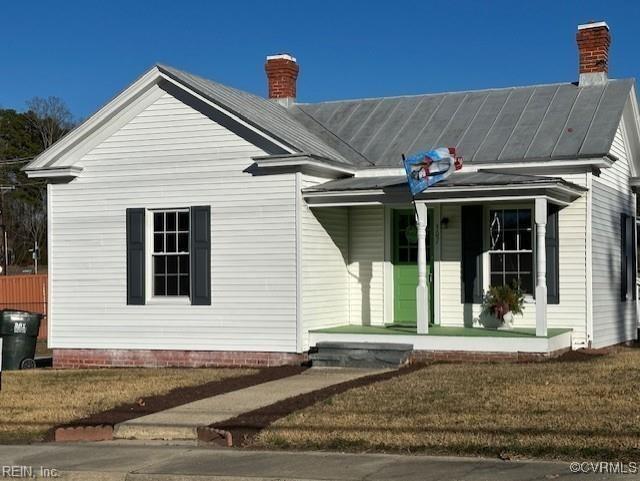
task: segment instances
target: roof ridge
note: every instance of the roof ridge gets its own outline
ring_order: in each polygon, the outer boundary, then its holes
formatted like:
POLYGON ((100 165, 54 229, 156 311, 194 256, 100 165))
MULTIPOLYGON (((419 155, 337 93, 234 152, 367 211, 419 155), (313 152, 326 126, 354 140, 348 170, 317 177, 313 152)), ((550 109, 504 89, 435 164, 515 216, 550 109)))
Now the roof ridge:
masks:
MULTIPOLYGON (((576 80, 571 82, 553 82, 536 84, 512 86, 483 88, 452 91, 432 92, 428 93, 410 94, 405 94, 385 96, 355 98, 328 100, 313 102, 296 102, 295 105, 309 105, 313 106, 317 105, 341 103, 371 101, 390 99, 396 99, 422 97, 458 94, 467 94, 488 92, 510 90, 557 86, 567 86, 572 85, 580 89, 595 87, 593 85, 579 86, 576 80)), ((622 78, 609 78, 607 82, 613 82, 626 81, 630 80, 635 82, 635 78, 631 77, 624 77, 622 78)))

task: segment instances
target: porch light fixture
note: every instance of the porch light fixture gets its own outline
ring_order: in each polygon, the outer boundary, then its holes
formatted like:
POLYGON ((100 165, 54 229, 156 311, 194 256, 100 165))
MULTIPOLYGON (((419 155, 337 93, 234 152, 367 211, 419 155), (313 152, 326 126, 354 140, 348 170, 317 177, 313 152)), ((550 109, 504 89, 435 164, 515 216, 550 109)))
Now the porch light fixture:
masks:
POLYGON ((441 227, 444 229, 446 229, 450 221, 448 217, 443 217, 441 220, 441 227))

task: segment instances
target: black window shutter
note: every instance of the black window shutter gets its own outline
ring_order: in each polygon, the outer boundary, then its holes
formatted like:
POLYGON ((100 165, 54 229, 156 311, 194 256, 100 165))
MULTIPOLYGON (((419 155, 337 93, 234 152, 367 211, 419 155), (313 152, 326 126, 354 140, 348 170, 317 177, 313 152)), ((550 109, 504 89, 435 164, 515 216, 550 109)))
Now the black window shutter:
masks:
POLYGON ((627 301, 628 285, 627 280, 628 276, 627 269, 628 265, 627 254, 627 216, 623 213, 620 217, 621 241, 621 249, 620 253, 621 263, 621 301, 627 301))
POLYGON ((127 251, 127 305, 145 305, 145 208, 130 208, 126 210, 126 229, 127 251))
POLYGON ((478 303, 482 302, 483 294, 483 265, 482 261, 483 247, 483 228, 484 224, 483 205, 468 205, 461 208, 462 213, 461 217, 462 271, 462 303, 478 303))
POLYGON ((546 249, 546 272, 547 294, 547 304, 559 304, 559 237, 559 209, 557 205, 549 204, 545 239, 546 249))
POLYGON ((191 300, 192 305, 211 305, 211 281, 210 276, 211 272, 210 253, 211 249, 210 228, 210 206, 192 206, 191 211, 191 300))

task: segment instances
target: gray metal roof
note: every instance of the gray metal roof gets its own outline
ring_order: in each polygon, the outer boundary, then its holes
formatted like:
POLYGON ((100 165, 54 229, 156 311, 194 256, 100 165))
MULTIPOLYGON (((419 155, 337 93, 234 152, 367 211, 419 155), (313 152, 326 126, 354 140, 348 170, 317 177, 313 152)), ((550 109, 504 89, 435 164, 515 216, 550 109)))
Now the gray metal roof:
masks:
MULTIPOLYGON (((586 189, 556 177, 549 177, 534 175, 491 172, 455 172, 448 178, 436 184, 428 189, 437 189, 447 187, 500 186, 519 184, 533 185, 548 184, 567 185, 580 191, 586 189)), ((308 193, 348 191, 378 190, 393 187, 402 187, 408 190, 406 176, 366 176, 364 177, 353 177, 329 181, 324 183, 303 189, 303 193, 308 193)))
POLYGON ((401 155, 441 146, 457 146, 467 163, 489 163, 535 161, 600 157, 608 154, 634 79, 619 80, 609 80, 606 84, 580 87, 570 83, 425 95, 303 104, 298 104, 290 110, 297 120, 357 165, 396 166, 401 163, 401 155), (346 144, 355 154, 350 155, 343 149, 346 144))
POLYGON ((166 65, 157 65, 158 69, 166 75, 200 94, 212 102, 221 106, 262 132, 266 133, 298 152, 324 157, 342 163, 353 164, 339 152, 318 138, 317 132, 323 134, 322 126, 316 126, 315 132, 311 132, 303 125, 295 119, 289 110, 276 102, 182 71, 166 65))

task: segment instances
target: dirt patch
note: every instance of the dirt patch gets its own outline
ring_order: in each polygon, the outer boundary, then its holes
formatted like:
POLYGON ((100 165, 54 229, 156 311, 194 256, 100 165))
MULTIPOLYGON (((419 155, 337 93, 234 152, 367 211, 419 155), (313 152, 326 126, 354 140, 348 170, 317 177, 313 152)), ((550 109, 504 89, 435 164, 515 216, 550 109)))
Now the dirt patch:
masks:
POLYGON ((412 364, 398 370, 364 377, 338 384, 302 395, 292 397, 265 407, 245 413, 234 418, 198 430, 198 440, 204 442, 210 442, 215 444, 224 445, 220 433, 230 432, 233 440, 233 447, 245 447, 250 445, 259 432, 277 420, 297 411, 305 408, 351 389, 372 384, 408 374, 424 367, 424 364, 412 364))
POLYGON ((555 358, 549 359, 548 362, 589 362, 602 357, 608 355, 612 353, 612 351, 603 349, 599 350, 579 349, 581 350, 570 350, 563 354, 555 358))
POLYGON ((307 367, 293 366, 282 366, 263 369, 254 374, 219 380, 195 386, 183 387, 174 389, 165 394, 140 398, 136 402, 123 404, 111 409, 93 414, 89 416, 61 425, 56 426, 47 432, 45 441, 53 441, 56 429, 71 427, 104 425, 111 426, 129 420, 202 399, 246 388, 251 386, 301 373, 307 367))

